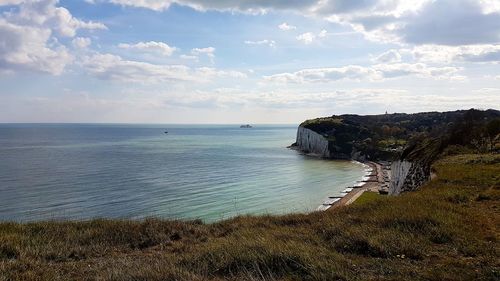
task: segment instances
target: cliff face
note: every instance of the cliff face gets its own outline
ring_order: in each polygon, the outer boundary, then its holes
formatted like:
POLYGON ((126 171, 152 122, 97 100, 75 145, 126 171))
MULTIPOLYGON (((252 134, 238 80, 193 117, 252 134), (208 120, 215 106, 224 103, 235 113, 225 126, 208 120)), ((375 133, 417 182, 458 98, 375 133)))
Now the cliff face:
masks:
POLYGON ((411 162, 404 160, 398 160, 391 163, 391 179, 389 187, 389 195, 397 195, 403 192, 416 190, 427 181, 429 180, 430 176, 430 169, 424 165, 417 162, 411 162))
POLYGON ((297 133, 296 144, 297 148, 303 152, 308 153, 322 157, 327 158, 331 157, 331 153, 329 149, 329 144, 328 140, 321 135, 309 129, 299 126, 297 133))

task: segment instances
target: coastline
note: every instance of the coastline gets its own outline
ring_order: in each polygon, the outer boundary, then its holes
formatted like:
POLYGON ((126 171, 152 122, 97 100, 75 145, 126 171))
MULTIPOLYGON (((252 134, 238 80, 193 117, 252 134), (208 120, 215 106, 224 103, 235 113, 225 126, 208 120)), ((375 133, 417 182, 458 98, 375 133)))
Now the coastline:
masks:
POLYGON ((353 189, 353 190, 343 197, 329 208, 329 210, 333 210, 340 207, 349 205, 353 203, 357 199, 365 192, 377 192, 381 188, 384 181, 382 173, 382 166, 378 163, 369 161, 362 164, 370 166, 371 170, 369 175, 363 180, 361 185, 353 189))
POLYGON ((356 201, 364 192, 379 192, 379 190, 383 189, 386 182, 385 178, 382 164, 376 162, 370 161, 365 162, 358 162, 364 165, 369 166, 370 169, 360 182, 359 183, 361 184, 350 187, 348 187, 338 196, 332 196, 321 205, 317 209, 317 211, 329 211, 334 210, 340 207, 349 205, 356 201))
MULTIPOLYGON (((382 190, 387 190, 390 177, 390 172, 384 174, 384 170, 388 171, 389 169, 387 163, 383 164, 372 161, 361 161, 350 159, 350 161, 358 163, 364 166, 368 166, 369 167, 362 179, 352 186, 347 187, 338 195, 329 196, 325 201, 316 208, 316 211, 330 211, 340 207, 349 205, 356 201, 364 192, 374 192, 378 193, 382 190)), ((309 152, 307 153, 303 151, 295 145, 291 145, 286 148, 300 152, 303 155, 320 159, 326 159, 318 154, 309 152)))

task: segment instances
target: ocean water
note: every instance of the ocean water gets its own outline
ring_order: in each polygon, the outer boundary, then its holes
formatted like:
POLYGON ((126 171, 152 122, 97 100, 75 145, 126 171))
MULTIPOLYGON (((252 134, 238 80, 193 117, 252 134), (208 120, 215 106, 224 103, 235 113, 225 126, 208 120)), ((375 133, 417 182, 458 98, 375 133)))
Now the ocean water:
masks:
POLYGON ((348 161, 330 161, 311 158, 285 147, 295 141, 296 126, 256 126, 251 129, 242 129, 233 125, 118 125, 0 124, 0 221, 23 221, 104 218, 134 218, 157 217, 173 219, 201 219, 208 222, 244 214, 279 214, 293 212, 308 212, 314 210, 329 196, 337 194, 348 185, 352 185, 364 176, 364 166, 348 161))

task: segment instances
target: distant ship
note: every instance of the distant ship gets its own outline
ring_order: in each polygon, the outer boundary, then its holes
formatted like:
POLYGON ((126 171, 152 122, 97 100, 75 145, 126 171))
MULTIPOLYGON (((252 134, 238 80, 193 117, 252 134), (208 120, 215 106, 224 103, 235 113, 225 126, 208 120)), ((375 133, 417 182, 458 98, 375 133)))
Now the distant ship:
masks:
POLYGON ((248 124, 244 125, 241 125, 240 128, 252 128, 252 126, 248 124))

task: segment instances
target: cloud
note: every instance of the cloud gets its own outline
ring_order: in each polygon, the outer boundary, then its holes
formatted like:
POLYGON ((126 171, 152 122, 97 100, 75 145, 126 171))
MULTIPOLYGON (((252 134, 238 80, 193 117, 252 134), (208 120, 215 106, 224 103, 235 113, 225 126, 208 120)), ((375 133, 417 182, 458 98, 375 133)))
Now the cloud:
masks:
POLYGON ((183 55, 178 56, 182 59, 191 60, 198 60, 198 57, 194 55, 187 55, 183 54, 183 55))
POLYGON ((43 27, 54 31, 58 35, 64 37, 74 37, 78 29, 88 29, 92 30, 99 29, 106 29, 107 27, 101 23, 89 21, 83 21, 72 16, 70 12, 65 8, 55 6, 60 2, 57 0, 39 0, 37 1, 23 1, 19 6, 19 11, 16 13, 9 12, 4 14, 7 21, 19 25, 43 27))
POLYGON ((169 46, 168 44, 161 42, 150 41, 148 42, 141 42, 134 44, 130 44, 122 43, 117 46, 120 48, 125 49, 138 50, 138 51, 154 53, 159 54, 163 56, 170 56, 174 53, 173 52, 177 50, 177 48, 169 46))
MULTIPOLYGON (((418 44, 458 45, 475 44, 492 44, 500 41, 500 0, 414 0, 410 1, 404 0, 328 0, 284 1, 280 0, 270 1, 261 1, 241 0, 235 1, 169 0, 165 1, 157 0, 142 0, 138 1, 126 0, 110 0, 111 2, 124 5, 147 8, 159 11, 167 9, 174 3, 201 11, 211 10, 250 13, 265 13, 269 11, 292 11, 307 16, 312 16, 351 26, 354 30, 363 34, 369 39, 379 41, 418 44)), ((283 28, 287 28, 288 24, 283 23, 283 28)))
POLYGON ((486 43, 495 43, 500 41, 500 13, 496 12, 484 13, 482 4, 476 0, 474 1, 441 0, 441 1, 428 2, 418 14, 409 16, 406 20, 406 24, 397 31, 399 35, 405 42, 417 44, 427 44, 460 45, 486 43))
POLYGON ((190 91, 183 93, 171 93, 167 103, 175 107, 198 108, 226 108, 245 107, 254 109, 261 108, 270 108, 286 112, 291 109, 307 109, 309 113, 318 108, 326 109, 327 114, 340 113, 382 113, 388 110, 392 112, 412 112, 454 110, 472 108, 490 108, 492 104, 500 104, 500 95, 494 91, 482 89, 470 92, 462 97, 431 94, 412 93, 406 90, 385 88, 377 89, 359 88, 330 91, 294 91, 289 89, 283 90, 263 91, 243 90, 236 88, 218 88, 210 91, 190 91))
POLYGON ((424 62, 440 63, 463 62, 480 62, 484 63, 489 62, 500 62, 500 45, 485 44, 481 45, 453 46, 431 45, 426 45, 416 46, 411 49, 401 49, 400 52, 412 55, 416 60, 424 62))
POLYGON ((127 82, 154 83, 165 81, 192 81, 196 80, 190 72, 190 70, 187 66, 177 65, 159 65, 143 62, 125 60, 118 56, 110 54, 94 54, 94 55, 83 58, 82 65, 87 72, 100 79, 107 80, 115 80, 127 82))
MULTIPOLYGON (((14 71, 25 70, 48 73, 58 75, 62 73, 65 67, 73 61, 73 57, 64 45, 60 43, 60 37, 74 37, 79 29, 105 29, 106 27, 100 23, 90 22, 83 21, 72 16, 70 12, 65 8, 55 6, 60 2, 55 0, 21 1, 7 1, 3 0, 0 5, 6 5, 19 4, 17 8, 1 14, 0 19, 0 69, 4 71, 14 71)), ((86 40, 77 38, 72 43, 84 45, 86 40)))
POLYGON ((282 24, 278 25, 278 28, 281 30, 286 31, 295 30, 296 28, 296 26, 290 25, 288 23, 284 22, 282 24))
POLYGON ((218 70, 214 68, 206 67, 196 68, 196 74, 198 74, 202 76, 203 77, 214 78, 212 77, 229 78, 246 78, 247 76, 246 74, 238 71, 230 70, 229 71, 225 70, 218 70))
POLYGON ((372 69, 360 66, 350 65, 350 66, 331 68, 324 68, 306 69, 291 73, 282 73, 264 77, 265 80, 274 82, 285 83, 294 83, 317 82, 329 82, 347 79, 351 80, 372 79, 379 79, 376 72, 372 69))
POLYGON ((412 64, 406 63, 396 63, 394 64, 378 64, 371 67, 377 72, 381 74, 383 78, 393 78, 405 76, 414 75, 421 77, 434 79, 441 80, 445 79, 458 80, 463 80, 466 78, 457 74, 462 68, 454 67, 432 67, 425 65, 427 64, 419 63, 412 64))
POLYGON ((315 40, 316 36, 316 35, 310 32, 306 32, 308 33, 304 33, 297 36, 296 39, 303 42, 305 44, 310 44, 315 40))
POLYGON ((307 45, 310 44, 318 38, 321 38, 319 39, 325 38, 328 34, 327 30, 323 29, 317 35, 311 32, 307 32, 296 36, 296 39, 303 42, 303 43, 307 45))
POLYGON ((86 48, 91 45, 92 42, 90 38, 82 37, 77 37, 72 40, 72 45, 76 48, 82 49, 86 48))
POLYGON ((381 54, 372 60, 377 63, 392 63, 401 62, 401 60, 402 58, 400 53, 396 50, 390 50, 381 54))
POLYGON ((191 50, 191 54, 198 56, 199 55, 203 54, 213 59, 215 56, 215 48, 213 47, 207 47, 205 48, 195 48, 191 50))
POLYGON ((245 0, 229 1, 225 0, 215 1, 193 0, 108 0, 108 2, 124 6, 128 6, 145 8, 157 11, 162 11, 168 9, 173 3, 180 5, 190 7, 196 10, 201 11, 214 10, 228 12, 240 12, 254 14, 265 13, 270 10, 294 10, 302 8, 309 8, 316 3, 316 0, 296 0, 286 1, 282 0, 272 1, 259 1, 245 0))
POLYGON ((320 82, 325 83, 343 80, 357 80, 380 81, 386 79, 408 76, 413 75, 420 77, 435 79, 447 79, 462 80, 465 78, 456 74, 461 69, 456 67, 430 67, 422 63, 411 64, 403 63, 396 64, 379 64, 367 67, 356 65, 351 65, 342 67, 320 68, 306 69, 291 73, 282 73, 264 77, 264 80, 281 83, 311 83, 320 82))
POLYGON ((323 8, 317 11, 322 12, 328 20, 349 25, 355 30, 363 34, 369 39, 378 41, 416 44, 461 45, 474 44, 495 43, 500 40, 500 21, 498 21, 500 14, 498 9, 491 9, 493 3, 498 3, 498 0, 493 1, 461 0, 445 0, 433 1, 427 0, 405 1, 387 1, 380 0, 376 1, 364 1, 366 5, 348 13, 340 13, 328 14, 323 8))
POLYGON ((192 69, 187 66, 181 65, 162 65, 124 59, 119 56, 110 54, 97 54, 99 53, 90 56, 84 57, 81 63, 84 69, 90 74, 100 79, 107 80, 113 80, 127 82, 147 84, 165 82, 195 82, 204 83, 209 82, 214 78, 246 78, 245 74, 237 71, 229 70, 218 70, 214 68, 202 67, 203 68, 192 69))
POLYGON ((57 43, 50 43, 51 35, 51 31, 47 29, 29 26, 22 26, 9 23, 4 20, 0 19, 0 68, 5 71, 12 70, 27 70, 48 73, 58 75, 62 73, 66 65, 72 62, 73 59, 65 47, 57 43))
POLYGON ((270 47, 274 47, 276 46, 276 42, 274 40, 270 40, 264 39, 266 40, 254 41, 249 41, 251 40, 244 41, 245 44, 250 45, 266 45, 270 47))
POLYGON ((168 9, 172 3, 176 2, 175 1, 163 0, 109 0, 109 2, 120 5, 125 6, 130 6, 134 7, 145 8, 157 11, 160 11, 168 9))
POLYGON ((26 0, 0 0, 0 6, 16 5, 20 4, 26 0))

